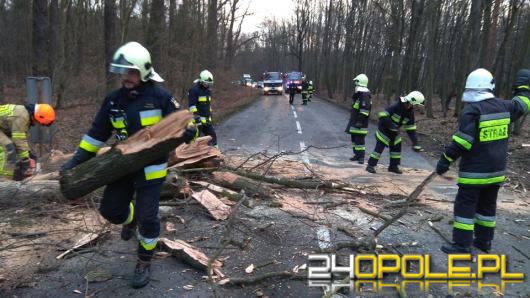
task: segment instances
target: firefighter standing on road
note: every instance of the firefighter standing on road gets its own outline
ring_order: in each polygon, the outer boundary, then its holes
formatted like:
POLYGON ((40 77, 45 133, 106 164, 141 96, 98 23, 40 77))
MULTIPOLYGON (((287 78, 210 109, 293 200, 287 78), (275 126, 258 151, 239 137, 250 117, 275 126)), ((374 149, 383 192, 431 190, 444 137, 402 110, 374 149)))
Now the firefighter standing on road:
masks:
POLYGON ((309 95, 309 84, 304 76, 302 79, 302 92, 301 90, 302 98, 303 102, 302 105, 307 105, 307 103, 309 95))
POLYGON ((5 105, 0 105, 0 178, 19 180, 23 180, 28 175, 28 171, 31 167, 30 151, 27 139, 27 133, 31 125, 35 123, 45 126, 49 126, 55 122, 55 111, 49 104, 37 104, 21 105, 7 104, 5 105))
POLYGON ((425 100, 424 95, 418 91, 413 91, 404 97, 400 97, 395 103, 386 108, 386 110, 378 114, 379 118, 378 129, 376 132, 376 145, 374 151, 371 153, 366 170, 371 173, 376 173, 375 168, 385 147, 389 147, 390 152, 390 164, 387 171, 399 174, 403 174, 399 167, 401 156, 401 138, 399 134, 399 128, 403 125, 412 142, 414 151, 418 152, 424 150, 419 146, 416 131, 416 126, 414 116, 414 105, 423 105, 425 100))
POLYGON ((360 164, 364 164, 365 150, 365 138, 368 132, 369 119, 371 108, 371 94, 369 89, 367 88, 368 84, 368 77, 364 74, 360 74, 354 78, 355 92, 352 98, 353 101, 351 114, 349 122, 345 132, 351 135, 352 146, 354 155, 350 160, 352 161, 356 161, 360 164))
MULTIPOLYGON (((61 171, 66 171, 94 157, 99 149, 111 136, 114 131, 119 142, 125 139, 129 136, 145 128, 156 124, 164 117, 178 109, 178 104, 172 95, 155 84, 164 80, 153 69, 149 51, 137 42, 130 42, 117 49, 110 65, 110 72, 121 75, 122 87, 107 95, 88 132, 83 137, 77 150, 72 159, 61 167, 61 171)), ((132 282, 133 288, 141 288, 150 281, 151 261, 158 239, 160 231, 160 221, 158 216, 159 202, 161 187, 167 173, 167 155, 146 166, 140 171, 124 177, 117 181, 107 185, 104 191, 99 210, 102 216, 113 224, 123 224, 121 237, 124 241, 132 238, 138 225, 138 237, 137 262, 132 282), (135 196, 135 203, 131 202, 135 196)), ((196 132, 190 128, 185 135, 188 140, 192 139, 196 132)))
POLYGON ((510 101, 495 98, 493 93, 495 85, 492 74, 484 69, 477 69, 468 75, 462 101, 466 104, 459 117, 459 128, 452 138, 452 142, 441 157, 437 165, 436 172, 440 175, 448 171, 450 163, 461 157, 458 182, 459 187, 454 204, 453 244, 440 248, 447 254, 464 253, 470 253, 472 245, 485 252, 489 252, 494 235, 496 207, 496 201, 500 185, 505 181, 505 174, 510 124, 529 111, 530 107, 530 70, 524 69, 519 71, 514 86, 514 98, 510 101))
POLYGON ((313 81, 309 81, 308 90, 309 95, 308 97, 308 101, 311 101, 314 91, 314 88, 313 81))
POLYGON ((205 135, 209 135, 212 139, 211 144, 216 147, 218 147, 216 133, 212 124, 211 92, 210 87, 214 84, 213 75, 208 70, 204 70, 199 74, 199 79, 195 80, 193 87, 188 91, 188 98, 189 110, 195 115, 194 121, 198 126, 200 134, 205 135))
POLYGON ((291 82, 288 84, 289 100, 290 105, 293 105, 294 101, 297 91, 297 85, 293 82, 291 82))

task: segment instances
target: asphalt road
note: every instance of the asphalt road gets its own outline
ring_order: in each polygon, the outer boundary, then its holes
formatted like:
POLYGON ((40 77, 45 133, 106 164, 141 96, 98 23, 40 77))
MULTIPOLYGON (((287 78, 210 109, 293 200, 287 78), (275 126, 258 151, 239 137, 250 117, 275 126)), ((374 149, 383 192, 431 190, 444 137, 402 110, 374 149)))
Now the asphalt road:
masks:
MULTIPOLYGON (((312 147, 301 157, 313 164, 333 166, 337 168, 346 167, 351 167, 353 163, 348 160, 352 155, 350 135, 344 132, 349 120, 349 112, 344 109, 316 97, 307 106, 301 105, 301 96, 297 95, 293 106, 288 105, 288 96, 272 96, 263 96, 259 101, 220 124, 217 128, 221 148, 223 152, 252 153, 260 152, 277 153, 283 151, 298 152, 306 148, 312 147), (316 149, 318 148, 333 148, 331 149, 316 149)), ((405 141, 403 145, 402 166, 430 170, 434 169, 431 163, 421 155, 413 151, 409 142, 405 141)), ((377 126, 372 123, 369 127, 369 133, 366 139, 367 157, 375 146, 374 130, 377 126)), ((388 150, 385 150, 381 159, 381 164, 388 164, 388 150)))
MULTIPOLYGON (((409 193, 433 168, 434 161, 412 151, 410 143, 404 140, 402 156, 402 164, 406 174, 398 175, 387 172, 388 150, 382 155, 377 175, 367 173, 362 165, 348 161, 352 154, 350 136, 344 132, 349 118, 349 112, 317 97, 307 106, 302 106, 299 94, 293 107, 289 106, 287 96, 263 96, 253 104, 216 126, 221 149, 224 153, 239 154, 293 152, 288 158, 301 160, 308 164, 340 173, 344 179, 355 184, 387 186, 388 193, 409 193), (310 146, 306 152, 297 154, 310 146)), ((0 292, 1 297, 82 297, 75 290, 101 297, 212 297, 211 287, 203 279, 204 274, 179 261, 168 258, 154 261, 153 280, 145 289, 133 290, 128 286, 135 260, 135 244, 119 240, 119 227, 114 226, 109 240, 102 243, 97 252, 79 255, 60 263, 50 265, 48 270, 43 270, 31 287, 0 292), (86 272, 102 270, 112 273, 113 280, 87 285, 84 279, 86 272), (183 285, 193 285, 193 290, 184 290, 183 285)), ((288 270, 307 262, 307 253, 352 238, 337 229, 337 225, 353 225, 360 231, 369 232, 381 225, 381 221, 361 212, 355 207, 338 207, 326 214, 326 220, 312 221, 296 218, 280 209, 263 204, 252 208, 244 208, 236 228, 238 241, 251 234, 252 240, 249 249, 230 248, 221 255, 229 256, 222 271, 229 276, 241 276, 249 264, 264 265, 257 273, 288 270), (272 226, 263 232, 258 228, 265 224, 272 226)), ((444 271, 446 256, 438 250, 444 242, 427 224, 426 218, 442 216, 443 220, 435 223, 445 235, 450 235, 453 199, 457 189, 453 182, 436 179, 426 192, 439 201, 431 201, 428 206, 421 206, 382 233, 378 239, 382 245, 408 242, 417 244, 410 247, 395 248, 396 253, 430 253, 435 271, 444 271)), ((520 236, 529 234, 528 200, 518 201, 504 191, 500 198, 499 211, 495 253, 508 254, 513 271, 530 274, 530 261, 512 248, 516 247, 530 256, 530 241, 520 236)), ((179 206, 171 212, 182 217, 186 223, 178 226, 174 236, 188 241, 202 235, 205 239, 195 243, 211 256, 219 244, 218 223, 210 219, 199 206, 179 206)), ((306 281, 278 279, 243 287, 223 287, 220 295, 224 297, 249 297, 263 295, 271 297, 322 297, 321 287, 310 287, 306 281)), ((377 293, 369 290, 360 293, 342 292, 345 296, 400 297, 392 286, 377 293)), ((508 285, 505 293, 507 297, 529 295, 529 286, 524 283, 514 286, 508 285)), ((435 297, 446 296, 448 292, 447 283, 429 288, 429 293, 435 297)), ((371 124, 366 146, 368 155, 375 145, 374 132, 375 124, 371 124)), ((461 286, 453 292, 475 296, 477 292, 461 286)), ((427 296, 413 286, 408 292, 409 297, 427 296)), ((385 201, 367 202, 373 206, 385 201)))

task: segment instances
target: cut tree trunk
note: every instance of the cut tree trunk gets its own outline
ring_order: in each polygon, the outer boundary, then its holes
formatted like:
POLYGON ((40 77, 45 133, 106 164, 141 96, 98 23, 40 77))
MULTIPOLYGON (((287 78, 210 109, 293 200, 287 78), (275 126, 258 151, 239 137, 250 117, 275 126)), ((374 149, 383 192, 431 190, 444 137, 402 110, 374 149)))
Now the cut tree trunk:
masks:
POLYGON ((220 150, 209 145, 211 138, 210 136, 205 136, 198 139, 190 144, 182 144, 178 147, 172 153, 168 162, 168 165, 172 167, 197 167, 197 165, 214 158, 220 157, 221 153, 220 150))
POLYGON ((192 114, 188 111, 179 111, 168 116, 155 125, 142 130, 135 134, 125 141, 119 144, 108 151, 89 160, 62 174, 60 181, 61 189, 64 196, 69 199, 74 199, 85 195, 102 186, 113 182, 127 175, 143 169, 143 167, 156 160, 167 155, 172 150, 184 142, 183 135, 188 124, 192 118, 192 114))
MULTIPOLYGON (((209 259, 206 255, 197 248, 181 240, 177 240, 173 241, 166 238, 160 238, 158 243, 161 247, 163 249, 169 252, 173 256, 183 260, 187 263, 195 268, 206 271, 207 273, 209 259)), ((218 260, 214 260, 212 264, 213 274, 214 274, 222 278, 224 276, 220 269, 224 264, 218 260)))
POLYGON ((231 208, 218 199, 214 194, 207 190, 204 190, 193 194, 192 197, 197 201, 205 208, 206 208, 212 217, 217 220, 225 220, 229 217, 231 212, 231 208))
POLYGON ((62 194, 57 180, 36 180, 34 181, 23 182, 9 181, 0 181, 0 205, 3 208, 23 205, 32 201, 38 200, 41 202, 45 200, 56 201, 66 201, 62 194))

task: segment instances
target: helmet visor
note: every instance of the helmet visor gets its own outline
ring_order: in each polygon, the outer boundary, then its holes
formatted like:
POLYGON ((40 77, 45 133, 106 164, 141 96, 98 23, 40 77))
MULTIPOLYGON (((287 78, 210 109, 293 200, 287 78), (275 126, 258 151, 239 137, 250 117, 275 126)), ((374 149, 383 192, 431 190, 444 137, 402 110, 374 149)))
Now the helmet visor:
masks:
POLYGON ((110 64, 109 68, 109 72, 119 74, 125 74, 129 73, 133 70, 139 70, 137 66, 131 63, 125 59, 124 55, 120 55, 118 58, 113 60, 110 64))
POLYGON ((201 79, 201 83, 205 84, 209 86, 212 86, 214 83, 213 79, 210 77, 209 77, 205 79, 201 79))

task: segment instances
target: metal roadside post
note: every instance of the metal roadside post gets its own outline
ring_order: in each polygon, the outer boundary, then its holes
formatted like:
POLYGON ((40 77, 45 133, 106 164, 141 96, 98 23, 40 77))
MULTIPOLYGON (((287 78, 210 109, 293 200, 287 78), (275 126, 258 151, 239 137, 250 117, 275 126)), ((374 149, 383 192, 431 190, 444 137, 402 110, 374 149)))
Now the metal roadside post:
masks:
MULTIPOLYGON (((52 104, 52 85, 50 77, 26 77, 27 103, 30 104, 43 103, 52 104), (39 89, 39 82, 41 87, 39 89)), ((53 131, 55 131, 55 123, 52 126, 48 127, 37 125, 32 126, 29 131, 29 141, 33 144, 38 145, 39 150, 38 155, 40 158, 43 154, 43 147, 47 144, 50 149, 51 147, 53 136, 53 131)), ((37 162, 36 168, 36 172, 40 172, 40 162, 37 162)))

